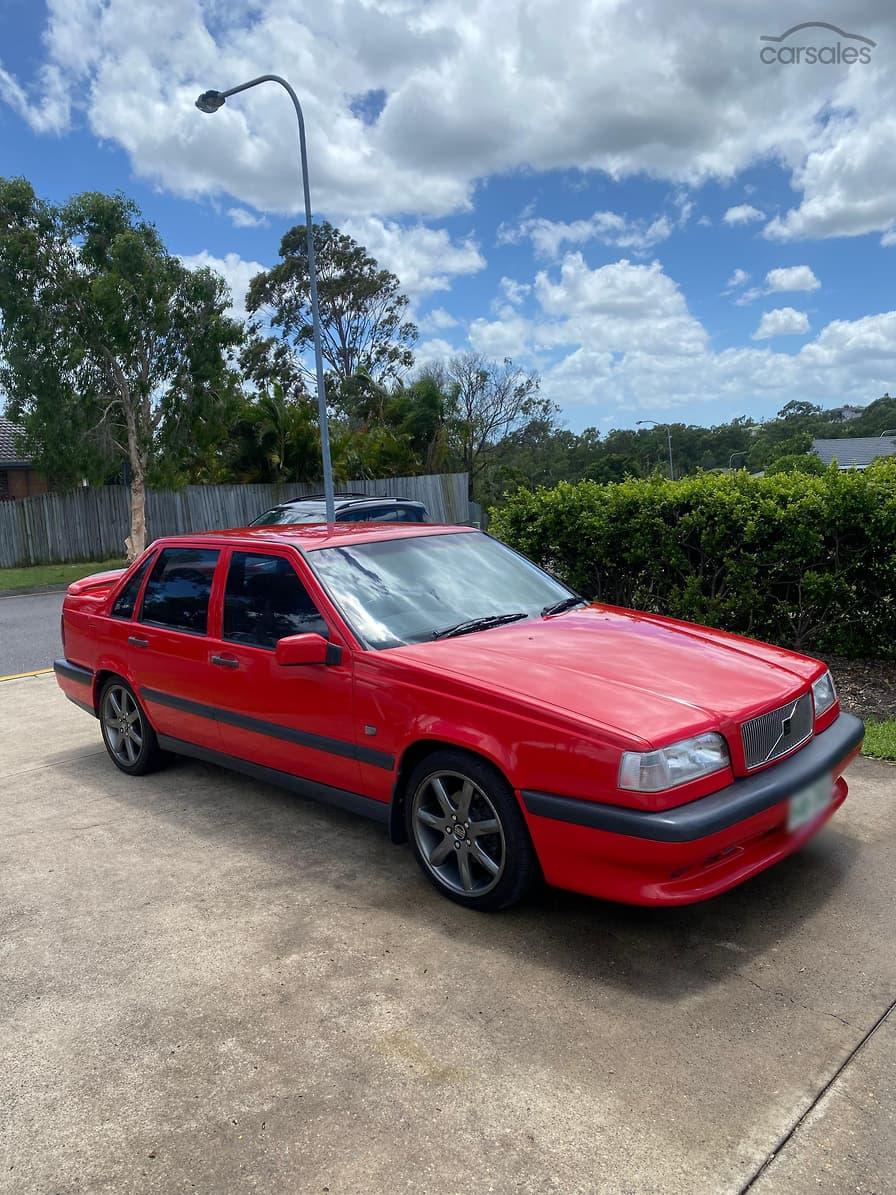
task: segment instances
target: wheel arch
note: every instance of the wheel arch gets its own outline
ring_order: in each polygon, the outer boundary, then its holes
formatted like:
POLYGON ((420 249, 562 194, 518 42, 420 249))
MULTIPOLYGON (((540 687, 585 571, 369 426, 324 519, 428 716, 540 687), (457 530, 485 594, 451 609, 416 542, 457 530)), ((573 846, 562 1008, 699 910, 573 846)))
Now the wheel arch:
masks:
POLYGON ((101 694, 108 680, 115 677, 126 681, 126 679, 120 672, 108 667, 99 669, 94 675, 93 684, 93 705, 96 716, 99 717, 100 713, 99 707, 101 694))
POLYGON ((404 805, 409 779, 418 764, 428 756, 440 750, 448 749, 462 752, 480 760, 498 771, 510 786, 514 787, 504 763, 479 746, 473 746, 456 740, 435 737, 417 739, 406 746, 399 760, 390 808, 389 832, 391 841, 397 844, 407 841, 404 812, 404 805))

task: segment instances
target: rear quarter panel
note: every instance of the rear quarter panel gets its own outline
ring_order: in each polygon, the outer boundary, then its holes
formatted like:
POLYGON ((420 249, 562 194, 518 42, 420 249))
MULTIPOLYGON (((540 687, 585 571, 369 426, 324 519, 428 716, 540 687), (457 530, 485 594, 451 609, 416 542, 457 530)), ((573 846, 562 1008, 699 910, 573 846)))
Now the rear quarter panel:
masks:
MULTIPOLYGON (((94 677, 103 672, 114 672, 131 681, 128 671, 127 637, 133 627, 130 621, 110 618, 107 613, 113 596, 126 574, 124 569, 92 576, 73 583, 67 591, 62 610, 65 656, 69 662, 94 673, 94 677)), ((64 692, 82 702, 86 700, 95 706, 98 695, 96 678, 89 694, 85 699, 85 685, 60 675, 59 683, 64 692)))

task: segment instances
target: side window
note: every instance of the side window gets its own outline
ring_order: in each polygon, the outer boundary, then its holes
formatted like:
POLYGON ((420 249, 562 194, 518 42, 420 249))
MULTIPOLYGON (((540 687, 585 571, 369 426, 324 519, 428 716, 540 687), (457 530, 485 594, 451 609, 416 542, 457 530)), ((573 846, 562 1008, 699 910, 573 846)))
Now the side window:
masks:
POLYGON ((252 553, 235 552, 231 558, 225 590, 223 628, 223 638, 240 643, 273 649, 280 638, 312 631, 327 637, 327 627, 290 562, 284 557, 252 553))
POLYGON ((207 630, 208 607, 214 573, 219 554, 217 550, 193 548, 166 548, 161 551, 147 583, 141 610, 141 621, 192 633, 205 634, 207 630))
POLYGON ((116 599, 112 607, 111 616, 116 618, 127 619, 132 618, 137 598, 142 581, 153 561, 154 556, 150 555, 138 568, 128 580, 116 599))
POLYGON ((417 508, 396 505, 387 507, 379 508, 375 516, 377 521, 396 522, 415 522, 419 521, 419 513, 417 508))

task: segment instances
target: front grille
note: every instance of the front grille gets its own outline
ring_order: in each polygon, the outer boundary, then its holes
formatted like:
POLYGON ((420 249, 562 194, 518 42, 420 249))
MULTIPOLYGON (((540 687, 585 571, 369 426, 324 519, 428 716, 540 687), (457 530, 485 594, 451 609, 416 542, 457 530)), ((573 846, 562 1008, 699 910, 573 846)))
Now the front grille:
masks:
POLYGON ((811 695, 807 693, 797 699, 769 712, 752 719, 742 725, 741 731, 746 767, 752 770, 789 752, 809 739, 812 735, 813 711, 811 695))

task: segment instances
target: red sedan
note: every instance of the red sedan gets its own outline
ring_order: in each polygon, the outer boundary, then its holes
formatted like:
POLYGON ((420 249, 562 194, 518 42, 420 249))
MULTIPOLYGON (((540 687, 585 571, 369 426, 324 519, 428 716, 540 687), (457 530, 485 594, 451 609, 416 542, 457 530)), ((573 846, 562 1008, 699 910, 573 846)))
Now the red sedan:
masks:
POLYGON ((844 769, 860 748, 864 726, 842 710, 825 665, 793 652, 675 620, 587 602, 518 554, 481 532, 459 527, 339 524, 246 529, 158 540, 126 572, 95 575, 71 585, 63 607, 64 658, 55 663, 59 684, 70 699, 98 718, 109 756, 122 772, 142 776, 172 752, 214 762, 385 822, 395 842, 409 840, 424 873, 443 894, 471 908, 491 911, 517 902, 540 875, 551 885, 641 905, 690 903, 724 892, 794 851, 819 830, 847 796, 844 769))

